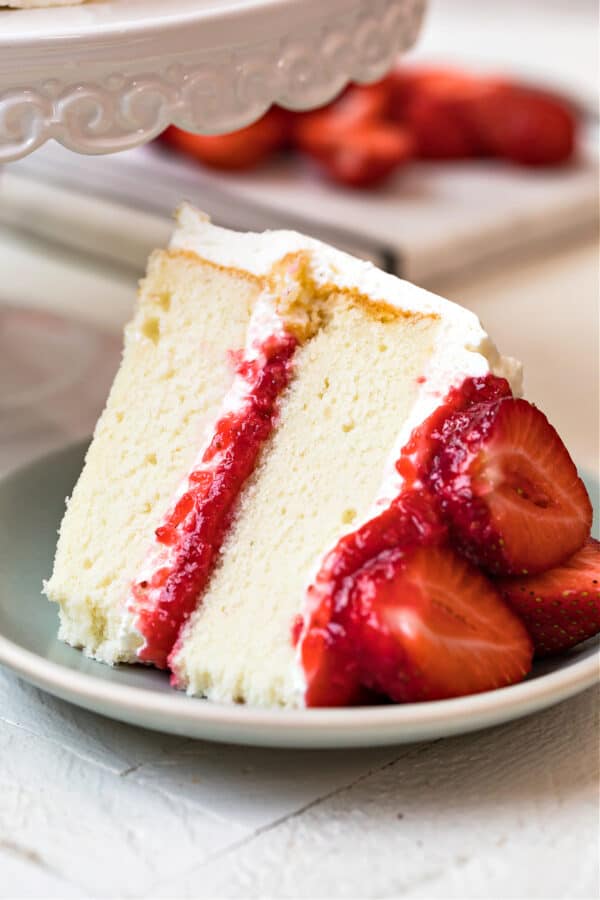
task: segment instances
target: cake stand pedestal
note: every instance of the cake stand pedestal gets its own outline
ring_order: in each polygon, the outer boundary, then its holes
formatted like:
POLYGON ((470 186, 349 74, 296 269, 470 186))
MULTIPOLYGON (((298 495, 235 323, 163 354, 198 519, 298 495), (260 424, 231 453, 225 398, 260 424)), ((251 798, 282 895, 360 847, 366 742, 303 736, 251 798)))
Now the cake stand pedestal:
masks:
MULTIPOLYGON (((228 133, 257 119, 274 103, 296 110, 315 108, 329 101, 350 81, 367 82, 379 79, 417 38, 426 0, 168 0, 95 0, 80 6, 24 10, 0 10, 0 165, 24 157, 51 138, 77 153, 105 155, 149 142, 171 123, 200 134, 228 133)), ((81 378, 81 361, 97 342, 93 330, 72 320, 0 305, 0 432, 6 436, 18 425, 17 407, 55 402, 61 390, 81 378)))

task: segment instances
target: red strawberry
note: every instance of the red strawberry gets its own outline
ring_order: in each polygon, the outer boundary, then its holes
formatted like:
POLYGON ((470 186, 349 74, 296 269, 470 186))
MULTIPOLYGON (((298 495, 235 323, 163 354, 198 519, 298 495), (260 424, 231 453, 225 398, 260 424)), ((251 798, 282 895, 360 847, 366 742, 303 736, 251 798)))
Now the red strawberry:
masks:
POLYGON ((580 548, 589 535, 592 519, 592 507, 584 485, 563 442, 543 414, 524 399, 506 398, 496 402, 479 404, 449 416, 444 424, 441 445, 431 464, 428 479, 441 501, 442 514, 449 520, 453 542, 470 560, 496 574, 509 575, 534 574, 558 565, 580 548))
POLYGON ((392 99, 392 80, 388 77, 374 83, 362 85, 358 84, 351 84, 334 103, 328 107, 331 112, 356 124, 360 124, 369 121, 383 121, 387 119, 390 111, 392 99))
POLYGON ((386 509, 354 531, 342 536, 333 549, 327 553, 307 594, 308 604, 300 625, 294 622, 294 644, 301 636, 302 629, 306 628, 300 651, 306 682, 306 702, 308 706, 335 706, 359 702, 361 688, 354 651, 346 629, 347 611, 353 609, 348 598, 356 573, 382 554, 403 548, 406 553, 418 546, 434 546, 445 540, 447 531, 437 514, 435 501, 427 492, 415 490, 403 493, 386 509))
POLYGON ((471 139, 469 133, 455 113, 446 102, 428 95, 414 96, 406 108, 405 122, 415 137, 417 154, 422 159, 436 160, 469 158, 476 155, 476 148, 471 139))
POLYGON ((576 119, 568 104, 558 97, 542 91, 506 83, 496 85, 494 89, 472 100, 464 114, 479 137, 480 142, 491 153, 523 165, 539 166, 561 164, 571 158, 574 152, 576 131, 576 119))
POLYGON ((523 578, 499 579, 497 585, 505 601, 519 617, 526 627, 534 643, 536 656, 542 656, 566 650, 600 632, 600 543, 590 537, 581 549, 560 566, 538 575, 523 578))
POLYGON ((380 123, 387 120, 391 105, 391 80, 387 78, 368 85, 350 84, 338 98, 315 111, 291 113, 291 131, 292 141, 301 149, 306 149, 310 152, 319 133, 326 133, 330 135, 343 133, 354 127, 358 127, 370 122, 380 123))
POLYGON ((398 70, 390 76, 392 118, 407 124, 414 132, 420 157, 434 159, 459 158, 471 156, 494 155, 525 165, 555 165, 567 161, 575 151, 576 119, 568 103, 554 94, 498 79, 474 77, 454 70, 421 68, 398 70))
POLYGON ((392 106, 394 119, 404 123, 414 133, 418 156, 425 159, 460 159, 485 154, 488 148, 481 142, 478 130, 473 126, 469 112, 471 105, 482 105, 496 83, 455 71, 439 69, 398 71, 395 75, 392 106))
POLYGON ((524 626, 504 604, 495 588, 477 569, 446 547, 422 547, 410 552, 390 551, 368 565, 356 576, 347 613, 347 631, 354 648, 355 659, 362 684, 400 702, 443 699, 495 689, 521 680, 530 670, 533 646, 524 626))
POLYGON ((292 137, 292 141, 296 148, 314 158, 320 159, 325 158, 343 141, 346 134, 355 127, 364 125, 363 121, 348 120, 347 116, 338 116, 331 105, 315 112, 298 115, 294 121, 292 137))
POLYGON ((413 141, 409 133, 400 126, 381 122, 367 122, 346 127, 338 120, 327 122, 313 122, 310 130, 305 128, 299 143, 307 153, 317 160, 322 170, 332 181, 355 188, 371 187, 381 183, 394 171, 412 157, 413 141))
POLYGON ((241 170, 253 168, 263 162, 275 151, 284 146, 287 141, 289 132, 289 118, 286 112, 273 106, 261 119, 246 127, 227 134, 210 136, 198 135, 170 126, 161 136, 160 140, 211 167, 228 170, 241 170))
POLYGON ((478 78, 455 69, 436 67, 421 66, 417 68, 403 67, 394 70, 387 78, 390 83, 391 101, 391 114, 393 118, 403 122, 407 107, 412 101, 415 96, 423 96, 458 97, 469 93, 478 82, 478 78))

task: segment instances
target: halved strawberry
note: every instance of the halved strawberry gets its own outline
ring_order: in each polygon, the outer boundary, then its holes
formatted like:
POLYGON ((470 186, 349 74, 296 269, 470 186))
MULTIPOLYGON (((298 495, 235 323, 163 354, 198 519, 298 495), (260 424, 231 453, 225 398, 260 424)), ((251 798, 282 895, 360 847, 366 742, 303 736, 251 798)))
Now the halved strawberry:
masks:
POLYGON ((505 601, 519 617, 526 627, 534 643, 536 656, 542 656, 564 651, 600 632, 600 543, 590 537, 581 549, 560 566, 538 575, 522 578, 507 578, 498 580, 497 585, 505 601))
POLYGON ((415 136, 418 157, 425 159, 459 159, 485 155, 489 149, 481 141, 478 128, 473 127, 470 108, 474 103, 478 109, 493 91, 496 82, 452 70, 424 69, 398 71, 393 82, 392 117, 408 126, 415 136))
POLYGON ((453 68, 422 65, 417 67, 401 66, 390 73, 387 77, 390 84, 391 100, 391 115, 395 120, 403 121, 408 106, 416 96, 458 97, 468 95, 474 86, 478 84, 480 80, 475 76, 453 68))
POLYGON ((419 547, 409 552, 389 551, 362 569, 355 579, 347 612, 346 627, 362 684, 399 702, 434 700, 465 695, 498 688, 520 681, 530 670, 533 646, 524 626, 502 601, 495 587, 474 567, 448 547, 419 547))
POLYGON ((291 141, 297 147, 310 153, 319 141, 319 136, 338 136, 353 128, 372 122, 381 123, 388 120, 391 102, 391 82, 389 77, 377 82, 365 85, 351 84, 333 101, 313 111, 291 113, 291 141))
POLYGON ((469 133, 448 103, 436 97, 427 95, 417 95, 406 105, 405 122, 415 137, 417 156, 422 159, 433 160, 463 159, 475 156, 477 149, 470 137, 469 133))
POLYGON ((300 151, 317 160, 325 159, 332 154, 352 129, 364 125, 363 121, 350 121, 344 116, 338 116, 332 107, 329 106, 311 113, 301 114, 294 120, 293 135, 293 144, 300 151))
POLYGON ((447 531, 437 514, 436 503, 429 493, 422 490, 405 491, 386 509, 354 531, 344 535, 326 555, 307 593, 307 605, 300 623, 294 621, 293 632, 294 645, 300 640, 300 655, 306 683, 305 699, 308 706, 334 706, 360 702, 361 687, 354 650, 349 638, 346 624, 352 625, 353 617, 348 618, 348 610, 352 610, 349 599, 354 577, 370 561, 399 548, 407 552, 418 546, 431 546, 439 544, 446 538, 447 531))
POLYGON ((210 167, 227 170, 243 170, 255 167, 264 161, 274 152, 286 144, 290 130, 289 117, 285 110, 273 106, 257 121, 241 129, 222 135, 197 135, 173 126, 168 127, 160 137, 161 141, 183 152, 210 167))
POLYGON ((351 84, 346 89, 328 108, 332 113, 356 124, 360 124, 369 121, 383 121, 387 119, 390 112, 392 97, 392 81, 389 76, 371 84, 351 84))
POLYGON ((302 148, 319 163, 321 169, 329 179, 340 184, 356 188, 371 187, 381 183, 393 172, 412 157, 414 144, 411 136, 402 126, 375 121, 347 126, 342 120, 315 121, 309 129, 305 127, 301 141, 302 148))
POLYGON ((441 446, 431 464, 428 480, 440 499, 442 514, 448 519, 454 544, 470 560, 495 574, 516 575, 537 573, 558 565, 579 549, 589 535, 592 521, 592 508, 586 489, 564 444, 543 413, 525 400, 506 398, 496 402, 480 404, 448 417, 441 446))
POLYGON ((567 103, 559 97, 543 91, 508 83, 499 83, 490 90, 474 97, 464 110, 464 116, 484 147, 491 153, 522 165, 538 166, 557 165, 568 161, 574 153, 577 124, 574 113, 567 103))

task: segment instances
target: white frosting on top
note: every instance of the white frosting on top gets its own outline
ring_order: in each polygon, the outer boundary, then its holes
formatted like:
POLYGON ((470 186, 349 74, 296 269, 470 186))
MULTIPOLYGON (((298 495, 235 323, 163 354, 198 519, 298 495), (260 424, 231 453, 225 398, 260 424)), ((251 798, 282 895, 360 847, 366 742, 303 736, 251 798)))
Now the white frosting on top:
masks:
POLYGON ((236 232, 213 225, 207 216, 185 203, 177 212, 178 224, 170 244, 171 249, 191 251, 210 262, 248 272, 259 277, 267 275, 276 263, 291 252, 310 250, 310 273, 316 284, 356 290, 375 301, 384 302, 405 311, 439 315, 442 321, 435 352, 432 357, 426 381, 421 392, 431 412, 432 395, 436 389, 444 389, 444 393, 460 379, 489 372, 507 378, 515 395, 521 394, 522 372, 520 363, 510 357, 502 357, 474 314, 463 307, 379 269, 370 262, 361 260, 314 239, 293 231, 236 232))
POLYGON ((236 232, 213 225, 207 216, 185 203, 178 211, 178 225, 169 247, 193 252, 210 262, 248 272, 257 276, 266 276, 277 262, 291 252, 309 250, 310 273, 316 284, 356 290, 375 301, 383 302, 408 312, 439 315, 441 321, 434 350, 430 358, 410 414, 402 427, 392 450, 375 506, 380 507, 400 492, 401 482, 395 464, 413 429, 422 423, 444 399, 451 388, 459 386, 465 378, 483 376, 489 373, 507 378, 515 395, 521 395, 522 369, 518 361, 500 355, 475 314, 463 307, 379 269, 370 262, 358 259, 317 240, 292 231, 236 232))

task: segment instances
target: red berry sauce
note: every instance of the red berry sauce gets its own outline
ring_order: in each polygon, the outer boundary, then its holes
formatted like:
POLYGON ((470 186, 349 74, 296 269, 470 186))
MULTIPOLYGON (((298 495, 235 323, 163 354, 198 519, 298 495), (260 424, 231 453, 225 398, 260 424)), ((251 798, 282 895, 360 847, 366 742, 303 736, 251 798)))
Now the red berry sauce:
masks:
POLYGON ((316 576, 308 590, 303 629, 295 622, 293 630, 294 643, 300 643, 299 653, 307 684, 305 700, 307 706, 339 706, 359 702, 363 692, 348 634, 352 629, 353 610, 350 597, 355 578, 366 565, 392 550, 411 550, 418 546, 437 544, 445 540, 446 530, 438 515, 437 501, 424 484, 424 477, 441 443, 447 441, 446 427, 451 415, 478 403, 489 402, 504 396, 512 396, 507 380, 489 374, 485 377, 465 379, 460 387, 452 389, 443 402, 421 425, 414 429, 395 466, 403 479, 402 490, 383 511, 356 530, 343 536, 325 557, 316 576))
POLYGON ((236 361, 235 377, 241 400, 217 421, 211 441, 196 468, 188 475, 186 487, 164 522, 155 532, 155 539, 145 564, 149 576, 136 579, 131 588, 128 607, 134 613, 136 629, 144 636, 144 644, 137 653, 140 660, 165 668, 181 628, 196 606, 200 595, 207 583, 231 521, 235 503, 246 481, 254 470, 262 447, 272 432, 275 423, 279 398, 289 383, 297 340, 286 332, 270 337, 260 345, 259 351, 250 358, 244 355, 236 361))

